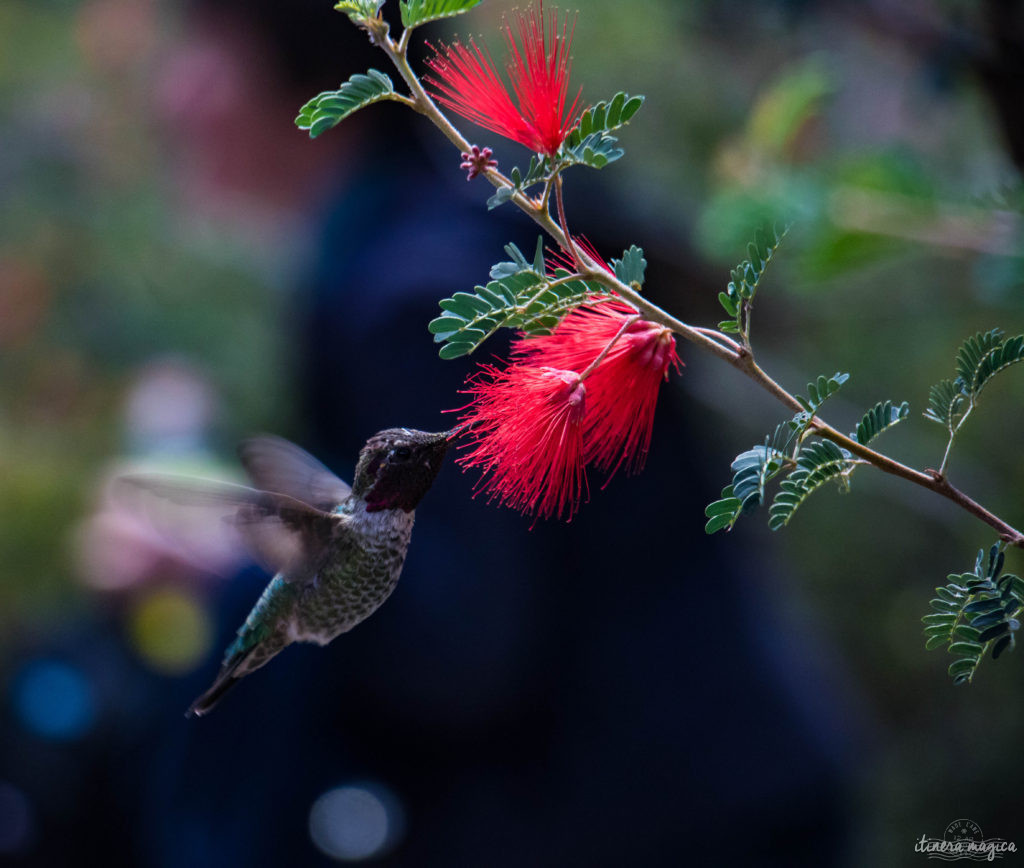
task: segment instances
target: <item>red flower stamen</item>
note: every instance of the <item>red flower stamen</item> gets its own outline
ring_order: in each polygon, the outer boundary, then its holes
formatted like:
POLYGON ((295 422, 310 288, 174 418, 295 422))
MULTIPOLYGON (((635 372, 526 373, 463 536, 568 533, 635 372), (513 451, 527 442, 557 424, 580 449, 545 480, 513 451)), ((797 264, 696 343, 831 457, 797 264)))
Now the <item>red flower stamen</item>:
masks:
POLYGON ((669 329, 637 317, 636 311, 622 301, 607 299, 575 310, 568 314, 550 335, 519 340, 512 351, 518 363, 549 366, 585 373, 588 400, 584 426, 584 460, 613 475, 624 462, 630 472, 638 472, 644 464, 649 447, 659 388, 670 367, 680 368, 674 337, 669 329), (606 348, 608 352, 593 369, 587 371, 606 348))
MULTIPOLYGON (((556 269, 562 269, 572 273, 576 273, 577 267, 572 255, 563 246, 555 250, 548 248, 545 263, 549 273, 554 273, 556 269)), ((598 252, 586 236, 574 236, 572 240, 576 247, 606 271, 614 276, 614 270, 598 252)))
POLYGON ((456 459, 462 467, 478 467, 484 472, 476 490, 486 492, 489 500, 496 497, 510 507, 542 517, 573 515, 586 486, 583 464, 583 422, 587 391, 576 373, 545 366, 512 364, 500 369, 489 365, 470 383, 468 392, 473 398, 459 421, 467 426, 466 435, 471 441, 469 451, 456 459))
POLYGON ((557 13, 552 11, 546 27, 542 1, 537 6, 515 14, 518 36, 517 40, 511 25, 505 24, 505 35, 509 50, 507 68, 512 94, 500 76, 488 51, 471 39, 468 46, 457 42, 449 46, 441 45, 426 63, 436 77, 423 78, 441 104, 470 121, 524 145, 534 151, 551 156, 557 152, 578 120, 579 92, 571 105, 566 109, 573 29, 569 29, 567 15, 559 34, 557 13))

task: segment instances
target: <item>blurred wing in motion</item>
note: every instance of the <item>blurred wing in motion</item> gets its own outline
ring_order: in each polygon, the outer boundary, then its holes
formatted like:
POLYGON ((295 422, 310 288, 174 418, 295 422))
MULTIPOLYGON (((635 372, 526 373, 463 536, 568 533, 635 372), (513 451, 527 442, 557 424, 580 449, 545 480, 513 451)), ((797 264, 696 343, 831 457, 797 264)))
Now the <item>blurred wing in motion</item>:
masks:
POLYGON ((320 462, 301 448, 282 438, 265 435, 245 440, 239 447, 240 458, 255 488, 286 495, 304 503, 310 504, 328 513, 349 496, 351 488, 320 462))
MULTIPOLYGON (((128 475, 117 478, 115 492, 123 502, 131 494, 148 493, 188 511, 206 512, 210 521, 219 517, 238 532, 245 546, 259 562, 271 572, 280 572, 288 582, 306 583, 313 580, 327 546, 343 518, 302 502, 286 494, 257 490, 242 485, 167 475, 128 475)), ((165 528, 173 523, 167 515, 155 515, 153 509, 145 508, 146 516, 165 528)))

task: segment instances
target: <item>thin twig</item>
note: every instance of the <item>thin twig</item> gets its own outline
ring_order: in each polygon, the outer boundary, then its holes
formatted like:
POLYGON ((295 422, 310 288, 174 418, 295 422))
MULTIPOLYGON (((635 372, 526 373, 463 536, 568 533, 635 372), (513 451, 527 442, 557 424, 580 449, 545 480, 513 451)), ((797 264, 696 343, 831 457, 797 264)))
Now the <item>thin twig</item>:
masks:
POLYGON ((693 327, 696 331, 708 337, 721 343, 739 354, 749 351, 723 333, 716 330, 702 327, 693 327))

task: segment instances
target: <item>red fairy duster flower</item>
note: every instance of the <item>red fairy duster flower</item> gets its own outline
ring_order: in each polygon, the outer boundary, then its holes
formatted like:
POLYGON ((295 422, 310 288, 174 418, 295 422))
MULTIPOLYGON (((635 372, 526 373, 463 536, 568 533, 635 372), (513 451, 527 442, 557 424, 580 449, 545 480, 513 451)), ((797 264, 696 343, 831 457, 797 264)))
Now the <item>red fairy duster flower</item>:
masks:
POLYGON ((642 469, 648 451, 659 388, 670 366, 680 367, 673 335, 667 328, 641 319, 631 307, 616 299, 608 299, 575 310, 568 314, 550 335, 519 340, 513 352, 522 363, 544 365, 579 372, 585 381, 587 390, 587 411, 584 419, 585 461, 595 463, 599 469, 613 473, 625 462, 632 473, 642 469), (614 339, 612 346, 597 365, 593 364, 614 339))
POLYGON ((536 152, 554 155, 578 120, 579 92, 570 107, 566 110, 572 34, 566 17, 559 34, 557 13, 551 12, 546 25, 542 2, 524 12, 515 12, 518 43, 510 24, 505 24, 505 35, 509 50, 507 69, 512 88, 512 95, 500 76, 488 51, 471 40, 468 45, 457 43, 435 49, 435 56, 425 62, 436 77, 425 78, 439 103, 470 121, 522 144, 536 152))
POLYGON ((586 390, 577 374, 549 367, 526 364, 512 364, 502 369, 488 366, 470 384, 468 393, 474 397, 459 421, 467 426, 466 435, 471 441, 468 451, 456 460, 463 466, 482 468, 483 474, 478 489, 516 509, 535 512, 539 516, 566 515, 570 519, 577 508, 585 483, 583 468, 583 424, 586 390))

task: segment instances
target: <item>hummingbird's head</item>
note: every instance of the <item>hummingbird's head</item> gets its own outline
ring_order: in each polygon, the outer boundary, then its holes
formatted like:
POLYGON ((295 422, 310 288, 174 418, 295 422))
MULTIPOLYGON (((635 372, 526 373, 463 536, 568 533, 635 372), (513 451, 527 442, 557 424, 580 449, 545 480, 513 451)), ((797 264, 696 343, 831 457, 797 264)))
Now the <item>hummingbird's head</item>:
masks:
POLYGON ((428 433, 412 429, 394 428, 379 432, 370 438, 361 451, 355 474, 353 494, 365 500, 368 511, 400 508, 407 512, 413 511, 431 486, 441 466, 453 432, 428 433))

